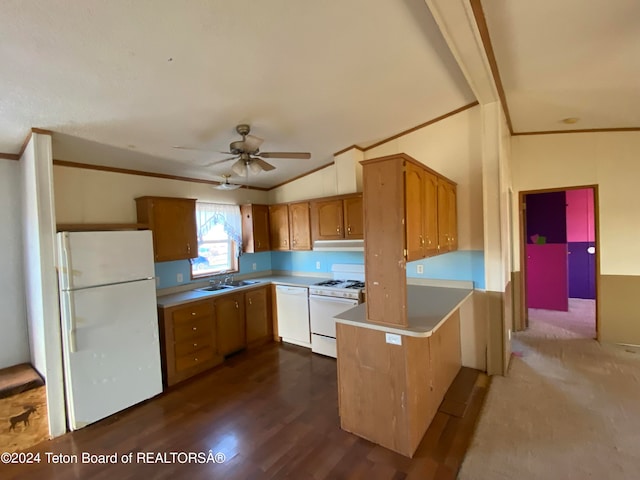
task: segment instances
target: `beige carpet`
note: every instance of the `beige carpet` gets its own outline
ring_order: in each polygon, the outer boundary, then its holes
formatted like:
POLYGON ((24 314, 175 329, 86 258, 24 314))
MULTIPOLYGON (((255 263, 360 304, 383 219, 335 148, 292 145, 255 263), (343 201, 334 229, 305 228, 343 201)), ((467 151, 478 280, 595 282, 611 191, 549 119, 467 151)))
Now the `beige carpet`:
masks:
POLYGON ((581 307, 589 308, 583 301, 581 305, 564 314, 540 310, 530 310, 530 330, 514 335, 512 347, 513 355, 508 377, 494 377, 475 434, 460 471, 460 479, 596 479, 640 479, 640 354, 625 351, 617 347, 603 346, 592 340, 593 316, 590 323, 581 307))

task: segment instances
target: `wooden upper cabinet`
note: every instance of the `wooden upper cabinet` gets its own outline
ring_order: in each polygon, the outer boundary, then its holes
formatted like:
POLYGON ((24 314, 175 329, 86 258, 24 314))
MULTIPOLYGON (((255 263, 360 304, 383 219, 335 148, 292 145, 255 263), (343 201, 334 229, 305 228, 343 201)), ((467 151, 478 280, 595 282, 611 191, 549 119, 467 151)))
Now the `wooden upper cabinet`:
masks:
POLYGON ((296 203, 288 204, 290 239, 290 244, 291 250, 311 250, 310 215, 310 206, 309 202, 300 202, 296 203))
POLYGON ((290 250, 289 239, 289 222, 288 205, 286 204, 269 205, 270 242, 272 250, 290 250))
POLYGON ((195 214, 195 199, 190 199, 163 197, 136 197, 137 216, 138 222, 148 224, 153 233, 154 255, 155 262, 161 262, 193 258, 198 256, 196 219, 195 214))
POLYGON ((252 205, 241 205, 242 225, 243 249, 244 253, 250 253, 261 252, 270 250, 269 207, 265 205, 250 204, 252 205))
POLYGON ((424 251, 425 241, 424 237, 425 213, 424 203, 426 198, 425 192, 424 175, 425 171, 417 165, 407 162, 405 166, 405 218, 407 261, 413 261, 421 259, 425 256, 424 251))
POLYGON ((244 295, 241 291, 237 293, 221 296, 214 301, 216 323, 217 331, 218 353, 223 356, 241 350, 246 347, 245 326, 245 308, 244 295))
POLYGON ((434 174, 424 170, 424 238, 425 242, 423 254, 427 257, 438 254, 438 177, 434 174))
POLYGON ((329 240, 360 239, 364 238, 363 202, 361 193, 337 198, 311 201, 311 226, 312 240, 329 240))
POLYGON ((456 186, 443 178, 439 178, 437 190, 438 204, 438 232, 439 252, 444 253, 455 250, 457 250, 458 243, 457 236, 457 197, 456 186))
POLYGON ((343 199, 344 215, 344 225, 345 239, 364 239, 363 199, 361 194, 343 199))
POLYGON ((337 200, 333 200, 315 201, 311 203, 311 217, 313 237, 314 240, 335 240, 344 239, 343 201, 341 199, 337 200))

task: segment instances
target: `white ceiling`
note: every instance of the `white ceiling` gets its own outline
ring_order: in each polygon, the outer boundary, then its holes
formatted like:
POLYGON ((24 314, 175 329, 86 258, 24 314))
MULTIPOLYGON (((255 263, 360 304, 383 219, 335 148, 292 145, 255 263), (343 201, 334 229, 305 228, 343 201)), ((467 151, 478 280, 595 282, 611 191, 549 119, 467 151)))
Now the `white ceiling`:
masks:
POLYGON ((64 160, 218 180, 234 162, 208 168, 197 166, 223 157, 231 141, 239 139, 234 125, 249 122, 253 134, 264 139, 261 151, 310 151, 312 160, 268 160, 278 169, 250 176, 250 185, 270 187, 332 161, 334 152, 354 143, 363 145, 394 134, 473 102, 474 98, 423 0, 345 0, 331 3, 306 0, 163 1, 151 0, 70 0, 55 2, 44 0, 6 0, 2 2, 0 56, 4 71, 0 77, 0 153, 17 153, 31 126, 54 131, 54 158, 64 160), (211 150, 212 154, 176 151, 172 144, 211 150))
POLYGON ((533 1, 483 0, 482 4, 515 132, 605 128, 627 128, 640 127, 640 0, 539 0, 533 1), (577 116, 580 121, 570 126, 560 120, 577 116))

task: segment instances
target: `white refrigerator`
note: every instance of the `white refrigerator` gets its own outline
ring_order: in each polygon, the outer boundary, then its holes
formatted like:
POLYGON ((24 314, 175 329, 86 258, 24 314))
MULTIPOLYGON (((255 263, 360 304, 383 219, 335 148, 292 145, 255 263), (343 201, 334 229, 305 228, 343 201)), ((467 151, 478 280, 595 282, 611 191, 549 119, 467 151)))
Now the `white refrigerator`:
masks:
POLYGON ((57 262, 60 296, 64 375, 68 425, 71 430, 76 430, 154 396, 162 391, 161 369, 153 259, 152 232, 144 231, 63 232, 57 235, 58 255, 57 262))

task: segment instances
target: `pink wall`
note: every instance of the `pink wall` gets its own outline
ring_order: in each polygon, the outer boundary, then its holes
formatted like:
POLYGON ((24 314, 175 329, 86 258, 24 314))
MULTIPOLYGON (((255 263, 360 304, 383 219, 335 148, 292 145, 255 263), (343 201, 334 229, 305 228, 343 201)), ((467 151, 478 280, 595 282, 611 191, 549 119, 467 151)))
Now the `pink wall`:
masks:
POLYGON ((562 311, 568 311, 568 277, 567 244, 526 244, 527 264, 527 307, 532 308, 537 308, 562 311))
POLYGON ((591 242, 595 241, 594 211, 593 208, 594 202, 592 189, 580 189, 576 190, 566 190, 567 212, 567 242, 591 242))

